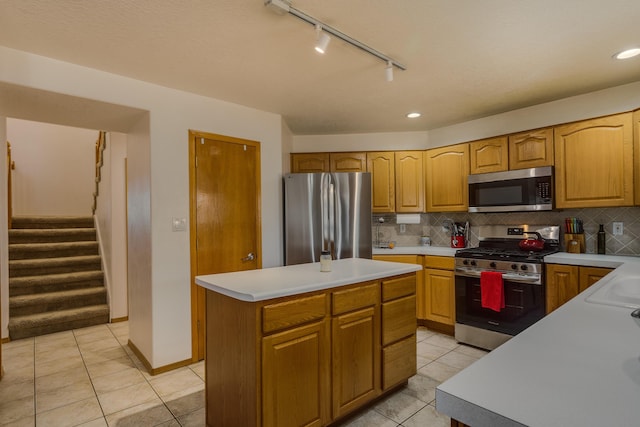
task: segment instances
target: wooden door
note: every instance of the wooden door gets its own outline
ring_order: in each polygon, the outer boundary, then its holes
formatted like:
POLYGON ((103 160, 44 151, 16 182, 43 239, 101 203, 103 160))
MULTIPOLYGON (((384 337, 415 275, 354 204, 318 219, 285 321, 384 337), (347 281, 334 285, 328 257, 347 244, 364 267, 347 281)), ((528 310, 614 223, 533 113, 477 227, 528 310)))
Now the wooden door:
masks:
POLYGON ((329 153, 294 153, 290 155, 291 165, 291 173, 305 173, 330 172, 329 153))
POLYGON ((453 271, 428 268, 425 269, 426 299, 426 319, 447 325, 454 325, 455 321, 455 280, 453 271))
POLYGON ((382 213, 395 212, 395 157, 393 152, 367 152, 367 171, 371 173, 372 189, 372 213, 382 213))
POLYGON ((507 137, 505 136, 475 141, 470 143, 470 173, 475 174, 504 171, 508 170, 508 144, 507 137))
POLYGON ((509 169, 512 170, 548 166, 554 165, 553 140, 553 128, 546 128, 509 135, 509 169))
POLYGON ((261 268, 260 170, 260 146, 258 142, 204 133, 190 132, 191 138, 190 160, 191 164, 191 254, 193 360, 200 360, 204 358, 205 316, 205 289, 194 284, 195 276, 210 274, 261 268))
POLYGON ((423 164, 423 153, 420 151, 401 151, 395 153, 395 164, 396 204, 396 212, 402 213, 407 212, 424 212, 424 187, 423 164))
POLYGON ((579 293, 579 286, 578 282, 579 270, 578 266, 555 264, 546 264, 546 310, 547 314, 551 312, 575 296, 579 293))
POLYGON ((556 198, 556 208, 606 207, 613 206, 632 206, 634 201, 633 176, 633 144, 632 113, 625 113, 554 127, 556 198))
POLYGON ((329 319, 262 338, 262 426, 267 427, 277 427, 320 426, 328 424, 330 405, 330 340, 328 336, 329 319))
POLYGON ((589 287, 594 284, 613 270, 608 268, 590 267, 582 267, 582 265, 579 269, 579 293, 585 290, 589 287))
POLYGON ((330 167, 330 172, 366 172, 366 152, 341 152, 339 153, 329 153, 330 167))
POLYGON ((633 113, 633 139, 634 163, 633 167, 635 172, 634 177, 634 194, 635 192, 634 201, 634 205, 640 205, 640 137, 640 110, 635 110, 633 113))
POLYGON ((441 212, 468 211, 468 177, 470 169, 469 150, 468 143, 428 150, 425 154, 426 200, 426 212, 441 212))

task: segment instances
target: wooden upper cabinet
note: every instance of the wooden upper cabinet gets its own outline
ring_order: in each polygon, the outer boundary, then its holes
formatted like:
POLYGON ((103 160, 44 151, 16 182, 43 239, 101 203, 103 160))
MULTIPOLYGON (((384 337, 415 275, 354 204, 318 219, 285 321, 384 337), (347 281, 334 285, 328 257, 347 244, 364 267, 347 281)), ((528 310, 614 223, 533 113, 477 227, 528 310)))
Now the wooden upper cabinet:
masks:
POLYGON ((395 166, 396 204, 396 212, 402 213, 411 212, 424 212, 424 187, 423 164, 423 151, 400 151, 395 153, 395 166))
POLYGON ((469 144, 461 144, 428 150, 425 153, 426 199, 426 212, 443 212, 468 211, 468 177, 470 169, 469 152, 469 144))
POLYGON ((509 154, 509 169, 512 170, 548 166, 554 165, 553 140, 553 128, 546 128, 514 134, 508 136, 509 154))
POLYGON ((330 153, 329 159, 330 161, 330 172, 367 172, 367 156, 365 152, 341 152, 339 153, 330 153))
POLYGON ((506 136, 490 138, 469 143, 470 151, 470 173, 475 174, 506 171, 508 170, 508 141, 506 136))
POLYGON ((305 173, 330 172, 330 157, 329 153, 292 153, 290 158, 291 160, 291 173, 305 173))
POLYGON ((395 159, 394 152, 368 152, 366 155, 367 166, 366 170, 371 173, 372 189, 372 213, 380 213, 395 212, 395 159))
POLYGON ((556 208, 574 208, 620 206, 630 206, 634 203, 633 134, 632 112, 615 115, 558 126, 554 128, 556 199, 556 208))

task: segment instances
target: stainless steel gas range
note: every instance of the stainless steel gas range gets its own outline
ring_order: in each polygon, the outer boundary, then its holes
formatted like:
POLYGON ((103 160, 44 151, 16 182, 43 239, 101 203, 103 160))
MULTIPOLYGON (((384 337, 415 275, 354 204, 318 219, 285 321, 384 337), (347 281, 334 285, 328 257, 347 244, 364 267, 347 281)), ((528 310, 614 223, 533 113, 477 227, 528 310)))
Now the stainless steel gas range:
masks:
POLYGON ((559 251, 559 226, 523 225, 479 226, 479 246, 457 251, 455 257, 455 297, 456 313, 455 338, 460 342, 492 350, 545 316, 544 256, 559 251), (497 310, 488 307, 484 304, 482 292, 487 290, 483 282, 490 275, 499 277, 502 285, 504 307, 497 310), (543 245, 535 251, 521 249, 520 241, 532 237, 536 232, 543 241, 543 245))

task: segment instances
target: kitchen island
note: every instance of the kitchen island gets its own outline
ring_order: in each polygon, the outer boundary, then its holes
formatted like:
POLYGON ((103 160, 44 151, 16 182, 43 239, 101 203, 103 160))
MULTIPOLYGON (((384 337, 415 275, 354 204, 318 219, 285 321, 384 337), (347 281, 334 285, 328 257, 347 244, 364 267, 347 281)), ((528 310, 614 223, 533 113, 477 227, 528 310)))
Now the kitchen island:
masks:
POLYGON ((618 268, 600 281, 478 361, 440 385, 436 391, 436 409, 463 424, 475 427, 490 426, 569 426, 640 425, 640 327, 630 315, 640 298, 640 258, 565 254, 560 253, 545 257, 545 262, 574 264, 618 268), (620 284, 626 287, 615 290, 620 284))
POLYGON ((315 263, 195 277, 196 283, 206 289, 207 308, 205 374, 206 413, 207 425, 272 426, 328 425, 344 417, 405 383, 416 372, 415 272, 421 268, 416 265, 360 259, 333 260, 331 272, 320 272, 320 263, 315 263))

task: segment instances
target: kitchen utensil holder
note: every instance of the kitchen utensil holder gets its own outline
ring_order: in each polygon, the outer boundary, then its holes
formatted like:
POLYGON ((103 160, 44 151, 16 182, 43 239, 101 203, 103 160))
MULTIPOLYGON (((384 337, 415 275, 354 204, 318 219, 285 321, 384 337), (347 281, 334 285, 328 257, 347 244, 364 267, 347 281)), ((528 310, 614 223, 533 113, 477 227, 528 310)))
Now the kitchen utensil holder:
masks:
POLYGON ((564 240, 565 250, 570 253, 586 253, 585 238, 584 234, 575 234, 565 233, 564 240))

